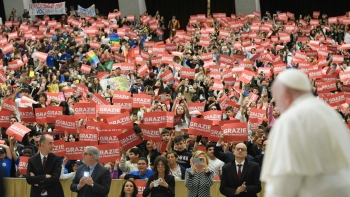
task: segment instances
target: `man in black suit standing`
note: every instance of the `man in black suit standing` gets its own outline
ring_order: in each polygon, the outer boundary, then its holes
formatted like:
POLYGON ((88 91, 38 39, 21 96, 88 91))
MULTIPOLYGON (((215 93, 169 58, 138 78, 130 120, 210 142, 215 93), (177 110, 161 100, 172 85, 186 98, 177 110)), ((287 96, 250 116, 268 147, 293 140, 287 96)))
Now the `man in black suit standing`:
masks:
POLYGON ((220 193, 227 197, 235 196, 240 197, 257 197, 257 193, 261 192, 261 183, 259 179, 260 177, 260 169, 258 164, 254 162, 251 162, 246 159, 247 153, 247 147, 244 143, 240 143, 236 145, 234 150, 235 160, 223 166, 222 170, 222 174, 220 186, 220 193))
POLYGON ((111 179, 109 170, 104 167, 100 164, 98 162, 100 156, 99 151, 96 147, 91 146, 87 146, 84 151, 84 155, 83 158, 84 164, 78 167, 76 174, 74 178, 70 187, 71 191, 78 193, 78 197, 107 197, 109 192, 111 183, 111 179))
POLYGON ((54 144, 54 140, 52 136, 46 134, 41 137, 39 143, 39 153, 29 159, 27 168, 27 172, 26 177, 27 183, 31 185, 30 197, 64 197, 63 189, 59 179, 61 172, 61 164, 60 157, 52 153, 51 154, 54 144))
POLYGON ((5 184, 4 183, 2 170, 0 170, 0 197, 5 197, 6 192, 5 189, 5 184))
POLYGON ((269 140, 263 140, 263 144, 262 153, 261 155, 258 155, 254 158, 254 162, 258 163, 260 167, 261 170, 263 162, 264 157, 264 153, 266 149, 268 141, 269 140))

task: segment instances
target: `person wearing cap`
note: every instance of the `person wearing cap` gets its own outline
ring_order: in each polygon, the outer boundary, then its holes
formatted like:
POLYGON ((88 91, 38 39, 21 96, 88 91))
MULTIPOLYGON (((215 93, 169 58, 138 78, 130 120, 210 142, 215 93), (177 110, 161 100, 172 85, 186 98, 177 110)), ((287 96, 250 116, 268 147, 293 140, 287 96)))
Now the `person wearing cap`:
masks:
POLYGON ((71 161, 73 172, 71 172, 66 174, 64 173, 65 167, 68 161, 66 157, 65 156, 62 163, 61 176, 60 174, 60 179, 73 179, 75 176, 77 170, 79 166, 83 164, 81 160, 71 161))
POLYGON ((269 136, 269 145, 266 150, 262 167, 261 180, 266 182, 265 196, 272 197, 282 196, 287 197, 297 196, 310 197, 318 196, 319 197, 345 197, 350 196, 350 156, 348 152, 350 149, 349 138, 349 132, 338 113, 325 103, 313 96, 311 84, 306 74, 302 71, 294 69, 289 69, 280 73, 275 80, 272 86, 272 93, 276 101, 277 107, 281 111, 281 115, 275 123, 269 136))
POLYGON ((10 173, 12 162, 12 155, 10 149, 7 145, 1 144, 0 145, 0 170, 1 170, 4 177, 10 177, 10 173))

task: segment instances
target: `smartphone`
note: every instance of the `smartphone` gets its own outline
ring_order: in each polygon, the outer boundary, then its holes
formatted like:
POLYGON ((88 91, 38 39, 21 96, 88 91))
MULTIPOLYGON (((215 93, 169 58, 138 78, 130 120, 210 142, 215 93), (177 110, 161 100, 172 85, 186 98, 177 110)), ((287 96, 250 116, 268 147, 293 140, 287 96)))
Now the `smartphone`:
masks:
POLYGON ((193 158, 193 163, 196 164, 203 163, 203 158, 193 158))
POLYGON ((90 176, 90 172, 88 171, 84 171, 84 177, 89 177, 90 176))

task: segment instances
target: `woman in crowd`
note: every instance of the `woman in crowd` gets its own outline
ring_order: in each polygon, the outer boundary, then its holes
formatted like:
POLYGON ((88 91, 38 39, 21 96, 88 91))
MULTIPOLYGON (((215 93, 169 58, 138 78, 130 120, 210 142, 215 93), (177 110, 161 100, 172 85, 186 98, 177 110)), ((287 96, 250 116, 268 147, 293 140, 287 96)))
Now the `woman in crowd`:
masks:
POLYGON ((153 171, 154 171, 154 175, 150 176, 147 182, 146 187, 143 193, 143 197, 146 197, 150 195, 152 197, 166 196, 167 197, 174 197, 175 195, 175 181, 174 176, 170 175, 170 168, 169 166, 166 158, 162 156, 158 156, 155 161, 153 171))
POLYGON ((126 180, 123 185, 122 188, 121 192, 120 197, 137 197, 138 191, 138 189, 135 183, 133 182, 135 181, 127 180, 126 180))
POLYGON ((156 159, 160 154, 157 149, 156 145, 153 141, 149 140, 146 144, 146 148, 144 154, 147 158, 148 159, 149 167, 150 168, 152 169, 154 167, 153 165, 156 159))
POLYGON ((209 171, 208 164, 209 160, 208 157, 205 152, 201 151, 196 151, 193 155, 190 162, 191 163, 191 167, 190 171, 186 171, 185 180, 185 185, 188 189, 189 190, 188 197, 210 197, 210 188, 213 184, 214 176, 214 172, 210 170, 209 171))

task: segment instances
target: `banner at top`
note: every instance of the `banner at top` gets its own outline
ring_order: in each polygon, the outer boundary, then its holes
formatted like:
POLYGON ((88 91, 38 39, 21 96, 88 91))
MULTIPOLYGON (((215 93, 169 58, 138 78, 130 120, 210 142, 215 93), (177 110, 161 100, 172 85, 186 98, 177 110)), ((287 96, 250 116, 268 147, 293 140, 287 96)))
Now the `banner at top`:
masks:
POLYGON ((29 4, 29 14, 32 15, 55 15, 66 14, 65 11, 65 2, 61 2, 59 3, 35 3, 29 4))
POLYGON ((85 18, 86 16, 95 17, 96 15, 95 10, 95 6, 94 4, 92 5, 88 8, 84 8, 79 5, 78 6, 77 12, 79 13, 80 17, 85 18))

